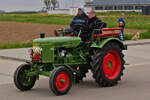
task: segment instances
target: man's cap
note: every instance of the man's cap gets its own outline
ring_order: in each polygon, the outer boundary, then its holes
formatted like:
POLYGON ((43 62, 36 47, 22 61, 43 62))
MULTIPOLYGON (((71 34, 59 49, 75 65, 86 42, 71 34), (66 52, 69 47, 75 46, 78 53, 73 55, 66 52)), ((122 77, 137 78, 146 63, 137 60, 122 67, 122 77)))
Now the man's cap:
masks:
POLYGON ((78 8, 78 10, 82 10, 80 11, 84 12, 84 9, 82 8, 78 8))
POLYGON ((89 13, 88 11, 88 14, 95 14, 97 13, 93 10, 92 9, 89 13))

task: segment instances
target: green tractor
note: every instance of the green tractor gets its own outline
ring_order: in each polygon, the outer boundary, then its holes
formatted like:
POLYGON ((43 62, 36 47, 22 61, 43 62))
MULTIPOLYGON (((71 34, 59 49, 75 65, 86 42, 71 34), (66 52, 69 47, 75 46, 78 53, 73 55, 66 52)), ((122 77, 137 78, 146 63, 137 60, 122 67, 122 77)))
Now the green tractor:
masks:
POLYGON ((120 31, 122 29, 120 28, 104 28, 102 31, 114 31, 112 33, 102 34, 94 34, 95 32, 94 31, 98 31, 101 32, 101 31, 100 29, 96 30, 93 31, 92 36, 92 39, 89 41, 83 42, 80 37, 81 31, 78 36, 68 36, 67 34, 63 36, 59 37, 55 37, 45 38, 43 37, 33 40, 33 47, 30 51, 30 54, 32 59, 31 61, 19 66, 16 70, 14 74, 14 82, 17 88, 21 90, 22 91, 26 91, 32 89, 35 84, 36 80, 40 79, 39 78, 39 75, 43 75, 49 77, 49 84, 50 88, 56 95, 60 95, 67 94, 70 89, 72 85, 72 82, 80 82, 85 76, 86 78, 86 74, 90 69, 93 74, 93 77, 100 87, 108 87, 116 85, 121 79, 121 77, 123 73, 125 62, 123 58, 124 58, 122 51, 127 49, 127 46, 123 44, 123 43, 120 39, 120 33, 115 33, 116 30, 120 31))

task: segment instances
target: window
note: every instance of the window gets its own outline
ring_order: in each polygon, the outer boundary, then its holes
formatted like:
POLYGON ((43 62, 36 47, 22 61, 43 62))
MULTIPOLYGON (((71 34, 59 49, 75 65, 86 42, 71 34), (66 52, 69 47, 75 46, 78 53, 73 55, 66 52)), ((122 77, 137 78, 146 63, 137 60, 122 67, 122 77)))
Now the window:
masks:
POLYGON ((113 6, 105 6, 105 10, 113 10, 113 6))
POLYGON ((117 10, 123 10, 123 6, 118 6, 117 10))
POLYGON ((142 8, 142 6, 135 6, 135 10, 141 10, 142 8))
POLYGON ((95 9, 98 10, 103 10, 103 7, 101 6, 96 6, 95 9))
POLYGON ((124 6, 125 10, 133 10, 133 6, 125 6, 125 8, 124 6))
POLYGON ((114 5, 114 9, 117 10, 118 10, 116 5, 115 7, 114 5))

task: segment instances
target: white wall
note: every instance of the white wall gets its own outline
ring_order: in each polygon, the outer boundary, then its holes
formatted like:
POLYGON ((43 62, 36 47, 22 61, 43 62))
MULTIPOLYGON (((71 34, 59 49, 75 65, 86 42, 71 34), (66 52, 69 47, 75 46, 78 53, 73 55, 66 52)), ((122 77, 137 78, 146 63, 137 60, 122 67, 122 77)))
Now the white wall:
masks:
POLYGON ((58 0, 59 2, 59 8, 62 9, 68 9, 73 6, 74 7, 83 7, 85 5, 85 1, 84 3, 85 0, 58 0))

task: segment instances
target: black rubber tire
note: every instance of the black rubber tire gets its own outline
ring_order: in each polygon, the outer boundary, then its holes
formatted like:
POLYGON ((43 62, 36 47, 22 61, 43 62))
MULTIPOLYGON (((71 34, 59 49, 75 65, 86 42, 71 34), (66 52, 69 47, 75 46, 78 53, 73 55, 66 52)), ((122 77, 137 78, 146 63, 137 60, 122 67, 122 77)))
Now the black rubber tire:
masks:
POLYGON ((50 77, 49 84, 50 88, 54 94, 59 95, 63 95, 68 93, 71 88, 72 84, 72 74, 70 70, 68 68, 61 66, 62 67, 58 67, 53 70, 50 77), (56 81, 56 79, 60 72, 66 72, 68 74, 69 78, 69 84, 67 88, 65 90, 61 91, 57 88, 56 81))
POLYGON ((28 64, 23 64, 19 66, 16 70, 14 74, 14 83, 17 88, 22 91, 26 91, 32 89, 35 84, 36 80, 36 76, 30 77, 28 78, 31 80, 31 84, 27 86, 23 85, 23 83, 21 81, 21 74, 26 70, 30 70, 30 65, 28 64))
POLYGON ((123 71, 125 68, 124 66, 125 62, 123 58, 124 58, 124 56, 122 52, 122 50, 118 44, 116 43, 112 43, 114 42, 110 43, 109 43, 105 45, 103 49, 99 49, 95 50, 94 55, 90 58, 92 59, 91 63, 92 69, 93 77, 99 85, 99 86, 104 87, 108 87, 113 86, 117 84, 120 79, 121 81, 121 76, 123 75, 123 71), (114 79, 108 79, 105 75, 103 69, 103 60, 109 50, 113 50, 117 51, 117 52, 120 56, 121 63, 121 67, 119 75, 114 79))

